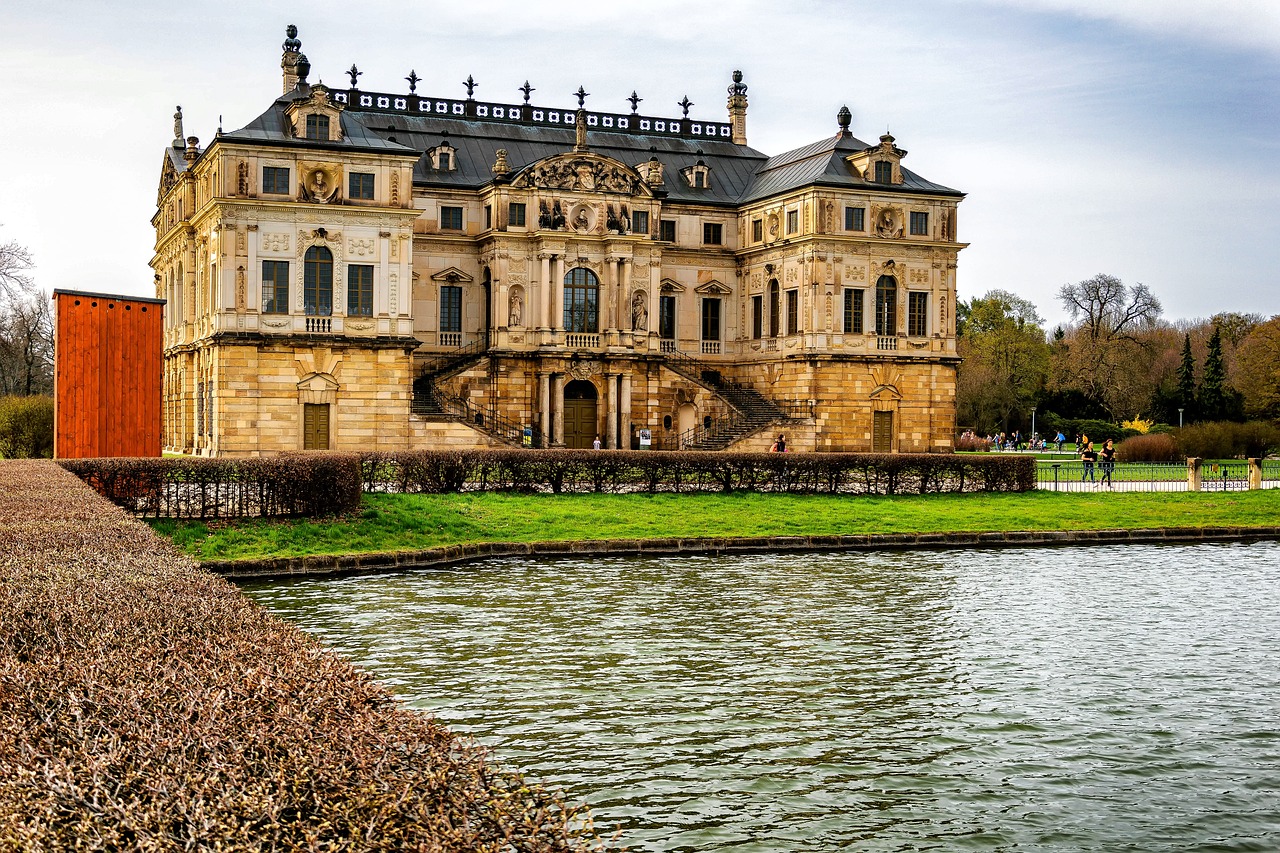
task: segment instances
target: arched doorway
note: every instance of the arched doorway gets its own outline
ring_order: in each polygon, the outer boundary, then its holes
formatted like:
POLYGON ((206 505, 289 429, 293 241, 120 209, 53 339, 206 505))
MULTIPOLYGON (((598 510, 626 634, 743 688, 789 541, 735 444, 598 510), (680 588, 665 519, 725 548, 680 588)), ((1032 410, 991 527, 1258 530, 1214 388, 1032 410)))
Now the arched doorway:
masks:
POLYGON ((677 423, 678 432, 681 436, 686 434, 697 426, 697 408, 691 403, 686 403, 679 406, 677 414, 677 423))
POLYGON ((573 380, 566 385, 564 391, 564 442, 566 447, 584 449, 591 448, 598 431, 597 416, 597 391, 592 382, 584 380, 573 380))

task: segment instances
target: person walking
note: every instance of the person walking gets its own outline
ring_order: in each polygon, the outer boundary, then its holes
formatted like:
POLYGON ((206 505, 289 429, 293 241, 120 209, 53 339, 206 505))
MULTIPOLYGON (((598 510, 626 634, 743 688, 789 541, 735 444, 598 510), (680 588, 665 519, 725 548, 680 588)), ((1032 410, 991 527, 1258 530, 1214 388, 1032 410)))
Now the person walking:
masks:
POLYGON ((1055 440, 1057 447, 1057 452, 1062 453, 1065 441, 1065 437, 1063 433, 1059 430, 1056 435, 1055 440))
POLYGON ((1083 448, 1079 454, 1083 464, 1083 470, 1081 480, 1082 484, 1087 479, 1096 485, 1095 468, 1095 463, 1097 459, 1097 454, 1087 436, 1082 436, 1083 448))
POLYGON ((777 439, 771 447, 769 452, 775 452, 786 453, 786 442, 784 434, 779 434, 777 439))
POLYGON ((1113 482, 1112 478, 1115 467, 1116 451, 1113 445, 1113 439, 1106 439, 1099 455, 1100 463, 1100 467, 1102 474, 1101 484, 1105 485, 1109 489, 1113 489, 1113 482))

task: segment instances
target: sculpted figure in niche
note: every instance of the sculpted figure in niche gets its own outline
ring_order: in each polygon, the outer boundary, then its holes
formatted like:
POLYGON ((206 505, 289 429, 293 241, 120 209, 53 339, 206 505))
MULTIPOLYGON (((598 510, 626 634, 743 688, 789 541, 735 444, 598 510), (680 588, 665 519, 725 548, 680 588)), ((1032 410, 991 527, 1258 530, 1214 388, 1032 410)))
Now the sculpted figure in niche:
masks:
POLYGON ((304 188, 304 196, 310 201, 323 204, 332 201, 336 194, 337 186, 331 186, 327 174, 321 169, 315 169, 311 173, 307 184, 304 188))
POLYGON ((237 192, 241 195, 248 195, 248 164, 244 161, 239 161, 237 168, 237 192))
POLYGON ((565 227, 566 219, 558 199, 553 204, 551 216, 551 228, 556 229, 565 227))
POLYGON ((548 228, 552 227, 552 218, 545 200, 540 201, 540 209, 538 223, 539 228, 548 228))
POLYGON ((632 311, 632 327, 633 331, 647 331, 647 327, 648 315, 646 294, 642 291, 637 291, 634 293, 631 307, 632 311))
POLYGON ((900 238, 902 235, 902 225, 898 222, 894 211, 890 208, 884 208, 879 212, 876 223, 876 234, 881 237, 888 238, 900 238))
POLYGON ((591 223, 589 215, 585 207, 580 207, 574 216, 573 226, 576 230, 585 231, 590 229, 591 223))
POLYGON ((519 291, 513 291, 510 297, 508 325, 512 327, 521 327, 523 318, 523 302, 519 291))

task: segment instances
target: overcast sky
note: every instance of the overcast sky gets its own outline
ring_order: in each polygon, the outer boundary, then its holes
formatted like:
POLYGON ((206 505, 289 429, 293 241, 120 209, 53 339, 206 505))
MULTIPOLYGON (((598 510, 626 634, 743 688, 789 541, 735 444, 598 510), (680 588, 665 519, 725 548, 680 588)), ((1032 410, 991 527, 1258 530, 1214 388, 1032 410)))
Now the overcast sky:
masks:
POLYGON ((314 79, 345 86, 344 70, 357 63, 364 90, 404 92, 410 68, 421 76, 418 93, 463 97, 462 80, 474 75, 477 99, 519 102, 517 87, 528 78, 540 105, 570 107, 579 83, 590 93, 589 109, 628 111, 624 98, 636 89, 648 114, 677 115, 682 95, 692 99, 691 117, 723 121, 731 71, 741 69, 749 88, 748 143, 771 155, 832 135, 840 105, 849 105, 854 134, 871 143, 888 127, 908 154, 906 165, 926 178, 969 193, 960 208, 960 299, 1001 287, 1031 299, 1052 325, 1065 317, 1055 295, 1059 286, 1104 272, 1151 287, 1171 319, 1203 317, 1223 310, 1280 314, 1280 223, 1274 223, 1280 186, 1280 0, 913 0, 909 2, 644 2, 312 2, 13 2, 0 7, 0 243, 15 239, 33 250, 39 286, 152 295, 151 228, 163 148, 171 141, 173 107, 182 104, 188 133, 207 143, 218 126, 236 130, 261 113, 280 92, 280 46, 286 24, 297 23, 314 79))

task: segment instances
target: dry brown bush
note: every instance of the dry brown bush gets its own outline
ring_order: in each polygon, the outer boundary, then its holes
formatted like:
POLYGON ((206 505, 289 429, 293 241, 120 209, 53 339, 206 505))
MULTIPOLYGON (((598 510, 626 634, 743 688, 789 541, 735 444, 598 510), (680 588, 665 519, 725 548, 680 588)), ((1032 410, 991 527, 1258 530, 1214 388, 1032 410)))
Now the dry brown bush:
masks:
POLYGON ((1179 462, 1185 460, 1182 452, 1173 436, 1163 433, 1152 433, 1128 438, 1116 446, 1117 458, 1119 462, 1179 462))
POLYGON ((233 585, 198 568, 145 528, 51 461, 0 461, 0 739, 0 850, 80 851, 197 849, 307 851, 372 850, 487 851, 577 851, 598 846, 585 811, 492 766, 478 748, 460 741, 436 720, 400 706, 366 674, 244 598, 233 585))

